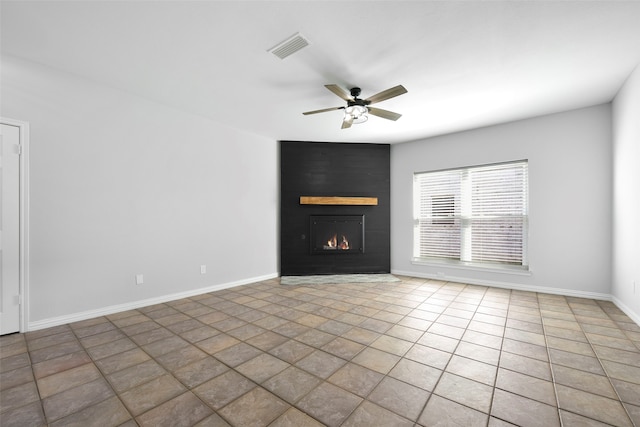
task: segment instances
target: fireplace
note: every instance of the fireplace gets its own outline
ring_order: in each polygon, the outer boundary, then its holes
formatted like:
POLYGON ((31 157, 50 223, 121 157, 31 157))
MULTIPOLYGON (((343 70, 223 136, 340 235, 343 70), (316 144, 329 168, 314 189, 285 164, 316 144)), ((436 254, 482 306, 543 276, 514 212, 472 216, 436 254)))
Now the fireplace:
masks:
POLYGON ((364 215, 312 215, 310 218, 310 252, 312 255, 321 254, 360 254, 364 253, 364 242, 365 230, 364 215))
POLYGON ((297 141, 280 141, 280 272, 282 276, 301 275, 390 273, 390 146, 386 144, 301 142, 297 141))

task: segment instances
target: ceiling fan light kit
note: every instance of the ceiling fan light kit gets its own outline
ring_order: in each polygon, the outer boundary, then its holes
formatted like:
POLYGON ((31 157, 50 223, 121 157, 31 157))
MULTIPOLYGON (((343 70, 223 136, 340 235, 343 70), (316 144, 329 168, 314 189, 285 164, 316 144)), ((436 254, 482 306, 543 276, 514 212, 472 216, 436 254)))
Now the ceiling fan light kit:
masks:
POLYGON ((345 120, 350 120, 352 124, 357 124, 366 122, 368 119, 368 115, 367 117, 368 110, 366 106, 354 105, 353 106, 349 106, 345 108, 345 120))
POLYGON ((407 93, 407 90, 401 85, 396 86, 376 94, 366 99, 361 99, 357 97, 361 94, 361 89, 357 87, 351 88, 349 94, 337 85, 332 84, 324 86, 329 90, 348 103, 346 107, 335 107, 305 112, 302 114, 307 115, 343 109, 344 111, 344 117, 341 129, 350 128, 352 124, 365 123, 368 119, 368 113, 385 119, 394 121, 400 118, 401 114, 377 108, 369 107, 370 104, 379 102, 407 93))

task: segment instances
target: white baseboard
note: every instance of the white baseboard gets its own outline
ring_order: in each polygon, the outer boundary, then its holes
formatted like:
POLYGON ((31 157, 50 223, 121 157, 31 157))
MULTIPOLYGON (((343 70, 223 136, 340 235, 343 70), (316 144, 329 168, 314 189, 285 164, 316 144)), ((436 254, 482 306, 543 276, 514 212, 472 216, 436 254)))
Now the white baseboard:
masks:
MULTIPOLYGON (((202 294, 272 279, 279 277, 279 272, 267 275, 261 276, 215 285, 208 287, 126 303, 42 320, 29 322, 27 331, 33 331, 103 316, 156 304, 163 303, 202 294)), ((391 270, 391 274, 444 281, 449 281, 484 286, 533 292, 537 292, 584 298, 611 301, 636 323, 640 326, 640 317, 618 299, 609 294, 598 293, 557 288, 526 285, 507 282, 481 280, 450 276, 443 276, 396 270, 391 270)))
POLYGON ((429 279, 462 283, 484 286, 532 292, 536 292, 599 300, 612 301, 612 296, 608 294, 551 287, 537 286, 519 284, 515 283, 490 280, 485 280, 473 279, 465 277, 445 276, 441 276, 434 274, 429 274, 396 270, 392 270, 391 273, 399 275, 429 279))
POLYGON ((640 326, 640 315, 636 313, 617 298, 615 296, 613 297, 612 298, 612 302, 630 318, 638 325, 640 326))
POLYGON ((97 309, 32 322, 28 322, 27 331, 33 331, 89 319, 148 306, 190 297, 243 285, 254 283, 279 277, 278 273, 270 274, 211 286, 178 293, 165 295, 137 301, 116 305, 109 306, 97 309))

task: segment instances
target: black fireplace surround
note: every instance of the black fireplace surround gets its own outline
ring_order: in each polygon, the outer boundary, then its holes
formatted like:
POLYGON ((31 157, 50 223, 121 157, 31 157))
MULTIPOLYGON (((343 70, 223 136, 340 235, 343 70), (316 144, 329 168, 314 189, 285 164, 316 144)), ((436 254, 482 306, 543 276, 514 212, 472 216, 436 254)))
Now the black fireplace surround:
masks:
POLYGON ((282 276, 297 275, 367 273, 390 273, 390 146, 386 144, 334 143, 280 141, 281 191, 280 195, 281 211, 280 236, 280 270, 282 276), (320 197, 334 197, 377 198, 377 205, 344 204, 301 204, 301 196, 320 197))

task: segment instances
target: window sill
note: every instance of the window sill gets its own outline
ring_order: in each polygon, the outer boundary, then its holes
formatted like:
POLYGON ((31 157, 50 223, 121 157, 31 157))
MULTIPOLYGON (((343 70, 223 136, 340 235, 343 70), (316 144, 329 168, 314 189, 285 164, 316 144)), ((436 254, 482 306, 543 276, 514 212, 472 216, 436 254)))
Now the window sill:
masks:
POLYGON ((497 265, 481 264, 476 264, 467 262, 425 259, 421 258, 412 258, 411 263, 415 265, 420 265, 434 267, 444 267, 462 270, 477 271, 524 276, 531 276, 532 274, 530 267, 526 266, 497 265))

